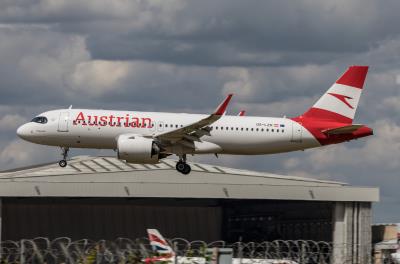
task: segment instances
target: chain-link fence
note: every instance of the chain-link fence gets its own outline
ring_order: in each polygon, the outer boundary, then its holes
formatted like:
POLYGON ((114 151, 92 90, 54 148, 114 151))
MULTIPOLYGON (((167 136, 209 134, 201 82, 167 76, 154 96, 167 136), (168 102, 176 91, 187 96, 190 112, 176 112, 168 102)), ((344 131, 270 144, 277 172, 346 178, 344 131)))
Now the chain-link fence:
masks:
MULTIPOLYGON (((1 263, 63 263, 74 264, 83 263, 87 264, 94 263, 98 264, 109 263, 123 264, 134 263, 142 263, 143 259, 155 256, 155 253, 149 244, 148 240, 144 238, 135 240, 124 238, 119 238, 113 241, 94 241, 87 239, 73 241, 69 238, 63 237, 52 240, 40 237, 33 239, 26 239, 19 241, 5 241, 1 243, 1 263)), ((223 241, 216 241, 211 243, 207 243, 203 241, 193 241, 191 242, 181 238, 169 239, 169 241, 179 256, 194 257, 206 257, 206 248, 232 248, 233 252, 233 256, 238 262, 241 258, 250 264, 252 259, 281 259, 291 260, 301 264, 358 263, 348 260, 339 261, 334 261, 336 253, 350 247, 343 245, 334 249, 332 243, 320 241, 299 240, 291 241, 278 240, 258 243, 254 242, 245 243, 241 242, 231 243, 227 243, 223 241)), ((375 263, 392 263, 375 260, 375 263)))

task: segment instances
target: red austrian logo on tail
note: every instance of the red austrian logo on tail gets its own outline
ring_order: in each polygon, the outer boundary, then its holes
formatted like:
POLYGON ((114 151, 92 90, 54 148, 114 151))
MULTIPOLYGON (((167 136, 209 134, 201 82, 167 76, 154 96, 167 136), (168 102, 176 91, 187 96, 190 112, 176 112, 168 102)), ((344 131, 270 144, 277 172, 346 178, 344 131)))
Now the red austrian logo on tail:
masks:
POLYGON ((328 94, 333 96, 341 101, 349 107, 349 108, 353 109, 355 108, 351 105, 350 104, 347 100, 350 99, 354 99, 351 97, 339 94, 333 93, 328 93, 328 94))

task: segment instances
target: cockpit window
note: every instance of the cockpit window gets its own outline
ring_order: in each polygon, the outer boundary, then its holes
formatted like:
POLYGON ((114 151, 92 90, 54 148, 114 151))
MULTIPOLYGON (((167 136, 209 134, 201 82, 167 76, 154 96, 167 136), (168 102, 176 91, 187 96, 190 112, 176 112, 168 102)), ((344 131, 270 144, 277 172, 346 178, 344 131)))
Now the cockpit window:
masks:
POLYGON ((39 123, 44 124, 48 122, 46 121, 48 121, 46 117, 44 117, 38 116, 40 117, 36 117, 31 120, 31 122, 39 123))

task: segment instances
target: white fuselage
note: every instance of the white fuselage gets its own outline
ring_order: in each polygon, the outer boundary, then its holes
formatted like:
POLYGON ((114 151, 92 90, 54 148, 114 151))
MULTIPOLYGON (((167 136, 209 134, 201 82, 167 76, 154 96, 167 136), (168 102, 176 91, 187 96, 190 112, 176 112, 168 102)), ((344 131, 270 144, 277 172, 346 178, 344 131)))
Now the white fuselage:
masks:
MULTIPOLYGON (((116 111, 77 109, 64 109, 46 112, 39 115, 48 118, 46 123, 29 122, 20 127, 17 132, 20 137, 32 142, 45 145, 78 148, 117 149, 117 137, 124 134, 131 134, 147 136, 152 136, 177 129, 196 122, 208 116, 196 114, 148 112, 116 111)), ((258 117, 244 116, 231 116, 225 115, 210 126, 212 129, 209 135, 201 136, 201 142, 195 142, 196 147, 193 153, 198 154, 214 153, 227 154, 242 154, 246 155, 259 154, 267 154, 301 150, 320 146, 320 144, 308 130, 293 120, 286 118, 258 117)), ((178 149, 170 149, 171 153, 180 153, 178 149)))

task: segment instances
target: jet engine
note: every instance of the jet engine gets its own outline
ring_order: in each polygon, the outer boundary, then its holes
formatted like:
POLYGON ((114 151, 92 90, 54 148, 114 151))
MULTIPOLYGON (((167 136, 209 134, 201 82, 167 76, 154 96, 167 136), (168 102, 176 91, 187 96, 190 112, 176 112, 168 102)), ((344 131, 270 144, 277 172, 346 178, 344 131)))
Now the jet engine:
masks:
POLYGON ((124 160, 129 163, 133 163, 150 164, 158 163, 159 159, 166 157, 166 155, 161 153, 161 149, 159 145, 152 139, 136 135, 122 135, 118 137, 117 142, 118 158, 124 160))

